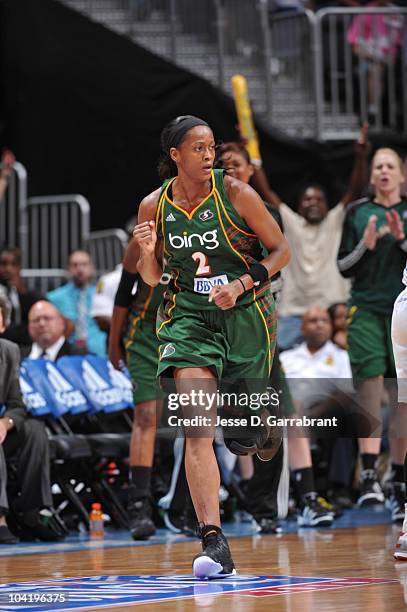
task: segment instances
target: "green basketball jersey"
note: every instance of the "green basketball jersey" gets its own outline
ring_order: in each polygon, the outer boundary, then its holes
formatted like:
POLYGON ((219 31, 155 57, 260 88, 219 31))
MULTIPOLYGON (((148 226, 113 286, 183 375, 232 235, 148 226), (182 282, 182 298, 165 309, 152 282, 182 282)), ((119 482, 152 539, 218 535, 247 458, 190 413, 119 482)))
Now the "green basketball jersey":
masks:
POLYGON ((403 288, 401 280, 407 254, 400 248, 392 234, 388 233, 377 240, 375 249, 371 251, 365 248, 362 241, 364 231, 371 215, 377 215, 376 228, 379 230, 388 224, 385 213, 393 210, 397 211, 404 225, 404 230, 407 235, 407 200, 403 200, 390 207, 385 207, 367 198, 357 202, 347 210, 339 253, 339 267, 344 276, 352 277, 351 304, 378 313, 391 315, 394 301, 403 288))
MULTIPOLYGON (((171 185, 175 178, 166 181, 163 185, 156 216, 157 235, 163 240, 165 257, 167 264, 166 269, 171 275, 167 296, 176 305, 204 309, 219 309, 214 303, 208 301, 208 295, 214 286, 227 284, 244 274, 252 264, 263 259, 261 245, 257 237, 239 215, 229 199, 224 186, 223 170, 214 170, 211 177, 212 187, 208 195, 191 213, 179 207, 172 201, 171 185)), ((251 303, 260 295, 269 289, 270 284, 267 280, 261 287, 247 292, 237 300, 237 306, 251 303)))

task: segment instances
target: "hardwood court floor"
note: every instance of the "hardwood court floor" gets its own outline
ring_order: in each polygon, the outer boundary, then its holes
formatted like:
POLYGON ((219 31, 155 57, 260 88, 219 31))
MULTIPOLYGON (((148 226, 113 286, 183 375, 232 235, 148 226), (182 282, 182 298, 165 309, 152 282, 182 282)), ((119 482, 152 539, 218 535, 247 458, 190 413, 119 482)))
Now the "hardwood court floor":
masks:
MULTIPOLYGON (((407 563, 396 563, 391 555, 398 530, 388 524, 350 529, 322 530, 302 530, 300 534, 285 534, 277 536, 250 536, 230 539, 230 544, 239 573, 244 574, 396 579, 402 582, 328 590, 257 597, 237 594, 224 594, 137 605, 144 609, 159 611, 221 610, 225 612, 258 612, 272 608, 274 612, 291 612, 358 611, 386 612, 407 609, 402 583, 404 579, 407 598, 407 563)), ((192 557, 199 549, 199 541, 186 538, 185 542, 137 547, 115 548, 4 557, 0 557, 0 583, 67 577, 113 575, 169 575, 190 574, 192 557)), ((130 611, 132 605, 112 609, 130 611)))

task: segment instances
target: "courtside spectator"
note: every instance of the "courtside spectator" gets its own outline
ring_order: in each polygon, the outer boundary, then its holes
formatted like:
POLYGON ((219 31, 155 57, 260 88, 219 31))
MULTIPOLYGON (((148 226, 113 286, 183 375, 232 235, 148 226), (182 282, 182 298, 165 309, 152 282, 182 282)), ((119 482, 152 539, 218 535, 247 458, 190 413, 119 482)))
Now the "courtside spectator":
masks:
MULTIPOLYGON (((6 410, 0 420, 0 543, 9 544, 17 541, 6 525, 5 516, 8 512, 9 506, 6 489, 7 481, 7 470, 6 461, 17 461, 17 482, 19 494, 12 504, 12 514, 24 532, 25 537, 37 538, 47 541, 57 540, 63 537, 63 532, 54 526, 53 515, 50 476, 49 445, 44 425, 40 420, 29 417, 22 399, 19 382, 19 364, 20 358, 18 346, 6 339, 0 339, 0 406, 5 405, 6 410)), ((5 326, 4 322, 7 318, 7 307, 5 302, 0 299, 0 331, 4 331, 5 326)))
MULTIPOLYGON (((96 287, 96 292, 94 296, 91 311, 91 315, 96 321, 101 329, 109 334, 111 321, 113 313, 114 303, 122 272, 123 267, 121 262, 114 270, 103 275, 98 279, 96 287)), ((133 216, 128 219, 125 225, 125 231, 127 232, 129 240, 131 240, 134 227, 137 221, 137 217, 133 216)), ((135 294, 137 287, 137 280, 131 293, 135 294)))
MULTIPOLYGON (((313 416, 319 416, 336 408, 338 402, 342 405, 350 405, 353 393, 352 376, 349 358, 346 351, 339 348, 330 340, 332 329, 330 318, 326 309, 313 307, 305 313, 302 324, 303 344, 282 353, 280 357, 297 410, 303 415, 312 412, 313 416)), ((350 488, 355 459, 355 441, 339 438, 331 441, 332 453, 328 480, 338 488, 350 488)), ((294 436, 289 438, 290 467, 299 461, 298 456, 303 455, 307 462, 301 470, 297 469, 294 475, 294 483, 300 476, 305 480, 311 477, 311 455, 309 449, 305 454, 303 446, 309 447, 309 439, 294 436)))
MULTIPOLYGON (((109 333, 116 294, 122 274, 123 265, 119 263, 114 270, 103 275, 99 278, 96 287, 96 292, 94 296, 91 311, 91 316, 93 316, 101 329, 109 333)), ((137 216, 132 216, 127 221, 125 225, 125 230, 128 235, 128 239, 131 240, 134 227, 137 222, 137 216)), ((137 280, 131 293, 135 294, 137 289, 137 280)))
POLYGON ((29 313, 29 330, 30 336, 33 342, 28 355, 29 359, 45 358, 54 361, 60 357, 70 355, 83 355, 87 351, 83 348, 77 347, 67 341, 64 334, 65 328, 65 321, 61 314, 54 305, 47 301, 41 300, 32 306, 29 313))
POLYGON ((122 270, 122 264, 119 264, 114 270, 100 277, 96 286, 96 291, 92 302, 91 315, 96 321, 100 329, 109 333, 112 316, 113 312, 115 295, 120 281, 122 270))
POLYGON ((329 314, 331 319, 332 329, 332 341, 339 347, 347 351, 347 320, 349 313, 348 307, 346 303, 336 303, 331 305, 328 309, 329 314))
POLYGON ((18 344, 23 355, 31 342, 28 332, 28 312, 32 305, 42 297, 40 294, 30 291, 21 276, 21 270, 22 262, 20 249, 6 246, 0 252, 0 285, 4 290, 11 305, 11 316, 10 324, 7 328, 2 337, 18 344))
POLYGON ((52 291, 47 294, 47 299, 54 304, 61 314, 72 322, 76 329, 67 340, 77 347, 98 355, 105 356, 107 351, 106 342, 106 333, 101 330, 91 314, 92 304, 96 289, 96 285, 93 281, 94 269, 90 254, 82 249, 70 253, 68 269, 70 280, 67 284, 52 291))

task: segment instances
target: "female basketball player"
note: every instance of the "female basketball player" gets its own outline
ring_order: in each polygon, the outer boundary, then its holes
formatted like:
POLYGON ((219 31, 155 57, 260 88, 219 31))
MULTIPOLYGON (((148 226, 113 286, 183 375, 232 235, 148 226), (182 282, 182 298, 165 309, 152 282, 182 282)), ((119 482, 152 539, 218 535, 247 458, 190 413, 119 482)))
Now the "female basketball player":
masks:
MULTIPOLYGON (((299 509, 298 521, 301 526, 319 527, 332 525, 334 518, 334 514, 320 502, 320 498, 316 492, 309 438, 298 437, 298 432, 294 435, 288 435, 288 454, 290 466, 293 471, 293 477, 295 492, 299 509)), ((217 167, 224 168, 229 176, 233 176, 245 183, 249 182, 254 173, 254 169, 244 145, 238 142, 223 143, 217 150, 216 163, 217 167)), ((266 515, 267 507, 267 502, 270 498, 270 484, 265 477, 272 473, 273 468, 278 469, 274 461, 267 465, 255 461, 254 478, 249 487, 251 501, 258 501, 252 507, 261 514, 266 515)), ((278 351, 276 351, 271 374, 271 383, 273 387, 283 390, 284 415, 289 416, 295 415, 295 409, 285 376, 282 370, 278 351)), ((271 289, 273 293, 280 291, 282 286, 281 274, 279 273, 272 278, 271 289)), ((273 216, 281 229, 282 221, 279 211, 269 204, 265 203, 269 213, 273 216)), ((267 530, 267 521, 260 520, 262 531, 267 530)))
POLYGON ((124 266, 116 295, 109 337, 109 357, 114 366, 120 369, 120 360, 126 361, 133 385, 134 411, 133 424, 130 445, 130 475, 129 498, 127 510, 130 531, 134 540, 146 539, 155 533, 155 526, 153 521, 152 496, 151 483, 157 422, 162 408, 162 392, 158 384, 156 376, 158 358, 157 354, 158 344, 155 334, 155 321, 157 311, 168 276, 164 274, 157 287, 153 289, 138 279, 138 274, 128 271, 135 269, 134 256, 128 246, 124 259, 124 266), (132 290, 137 280, 137 292, 133 295, 132 290), (122 338, 124 327, 126 331, 124 341, 125 353, 122 338))
MULTIPOLYGON (((186 469, 189 487, 200 526, 203 552, 194 558, 193 574, 198 577, 222 577, 236 572, 226 539, 220 527, 219 504, 219 473, 212 445, 216 419, 216 397, 218 379, 233 381, 236 389, 266 388, 274 351, 276 323, 269 279, 289 262, 289 247, 278 226, 266 209, 261 199, 251 187, 232 177, 223 177, 223 170, 213 170, 215 143, 212 131, 206 122, 194 116, 181 116, 170 122, 162 132, 161 142, 165 156, 160 167, 164 185, 142 200, 134 236, 140 247, 139 272, 146 283, 154 287, 162 276, 164 255, 172 278, 157 317, 157 334, 160 342, 158 375, 172 373, 176 384, 179 401, 189 397, 188 405, 183 407, 183 415, 192 418, 184 421, 186 440, 186 469), (204 427, 193 428, 193 417, 200 417, 204 427), (260 241, 270 253, 263 259, 260 241)), ((266 426, 246 434, 246 439, 229 440, 229 448, 237 454, 261 453, 269 434, 266 426)))
MULTIPOLYGON (((338 266, 343 276, 352 278, 350 305, 350 322, 348 330, 348 344, 353 377, 358 391, 358 400, 361 406, 372 415, 372 423, 381 424, 381 401, 384 377, 395 378, 394 360, 391 342, 391 318, 394 301, 402 288, 401 279, 407 251, 407 241, 405 235, 407 228, 407 200, 403 199, 400 192, 404 179, 402 161, 394 150, 383 147, 375 153, 372 163, 370 182, 374 190, 374 196, 357 202, 347 210, 338 258, 338 266)), ((368 438, 359 438, 362 467, 359 506, 384 502, 384 496, 377 479, 376 462, 380 449, 380 427, 374 427, 375 433, 368 438)), ((404 517, 403 465, 406 447, 406 437, 399 426, 395 426, 394 418, 398 414, 394 409, 390 447, 393 473, 386 504, 391 511, 393 522, 401 522, 404 517)), ((395 384, 388 389, 395 397, 395 384)))

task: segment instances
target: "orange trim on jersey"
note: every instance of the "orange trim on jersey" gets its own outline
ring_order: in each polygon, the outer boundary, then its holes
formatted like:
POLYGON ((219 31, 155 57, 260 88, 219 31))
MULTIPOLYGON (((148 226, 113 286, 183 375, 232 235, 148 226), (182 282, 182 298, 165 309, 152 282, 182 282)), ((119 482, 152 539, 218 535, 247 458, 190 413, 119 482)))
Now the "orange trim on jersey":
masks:
POLYGON ((149 293, 144 303, 141 313, 136 317, 132 323, 129 333, 129 340, 125 344, 126 351, 134 341, 134 336, 138 323, 145 318, 146 313, 153 296, 154 288, 149 286, 149 293))
POLYGON ((257 308, 264 323, 267 335, 268 347, 268 360, 269 376, 271 372, 272 363, 271 354, 271 340, 269 331, 267 323, 265 318, 257 301, 257 297, 255 289, 254 292, 254 298, 255 296, 254 302, 257 308))
POLYGON ((126 350, 129 350, 130 346, 132 345, 134 341, 134 337, 136 330, 138 324, 140 320, 140 316, 137 316, 132 323, 131 328, 129 332, 129 339, 126 341, 124 346, 126 350))
POLYGON ((143 320, 144 319, 150 303, 152 299, 154 291, 154 287, 149 287, 149 294, 144 304, 144 306, 140 315, 141 320, 143 320))
POLYGON ((221 216, 218 202, 216 193, 214 193, 214 197, 215 203, 217 209, 219 221, 223 232, 226 239, 229 245, 232 250, 243 262, 247 269, 249 269, 249 266, 247 262, 243 256, 235 249, 231 243, 224 226, 223 221, 221 216))
MULTIPOLYGON (((264 323, 267 335, 268 347, 268 353, 269 375, 271 371, 271 341, 267 323, 259 305, 257 302, 257 296, 254 287, 253 290, 254 302, 261 316, 264 323)), ((218 215, 221 227, 227 241, 230 247, 239 257, 244 263, 247 269, 249 269, 249 265, 241 254, 233 247, 225 230, 222 218, 221 217, 216 192, 214 195, 216 207, 217 207, 218 215)))
POLYGON ((205 197, 203 201, 198 204, 192 211, 191 213, 188 213, 187 210, 180 207, 173 202, 169 197, 167 192, 169 187, 176 177, 173 178, 168 184, 165 190, 165 197, 169 204, 181 212, 190 220, 192 219, 196 211, 204 205, 210 197, 214 194, 216 187, 214 173, 212 169, 211 174, 212 188, 209 194, 205 197))
POLYGON ((218 197, 226 217, 232 226, 239 231, 244 234, 248 236, 254 237, 258 236, 254 233, 249 233, 244 230, 240 228, 231 220, 218 190, 215 187, 215 191, 218 197))
MULTIPOLYGON (((165 325, 171 321, 172 317, 172 312, 176 305, 176 298, 177 294, 174 294, 173 299, 173 303, 171 307, 169 308, 168 313, 168 319, 162 322, 156 333, 157 338, 159 339, 159 334, 164 325, 165 325)), ((178 278, 179 274, 179 272, 178 271, 176 278, 174 278, 174 283, 177 289, 180 291, 180 289, 178 286, 176 282, 178 278)))
POLYGON ((158 233, 159 218, 161 214, 161 225, 163 245, 163 251, 168 253, 168 251, 166 251, 165 243, 164 224, 164 207, 165 193, 164 191, 160 197, 156 213, 156 219, 155 219, 157 235, 158 233))
POLYGON ((161 212, 164 200, 165 193, 164 190, 162 194, 161 194, 159 199, 155 217, 155 222, 157 228, 158 225, 158 221, 160 213, 161 212))
POLYGON ((163 194, 163 197, 161 209, 161 226, 163 245, 163 253, 169 255, 170 255, 166 248, 165 234, 164 223, 164 201, 165 199, 163 194))

